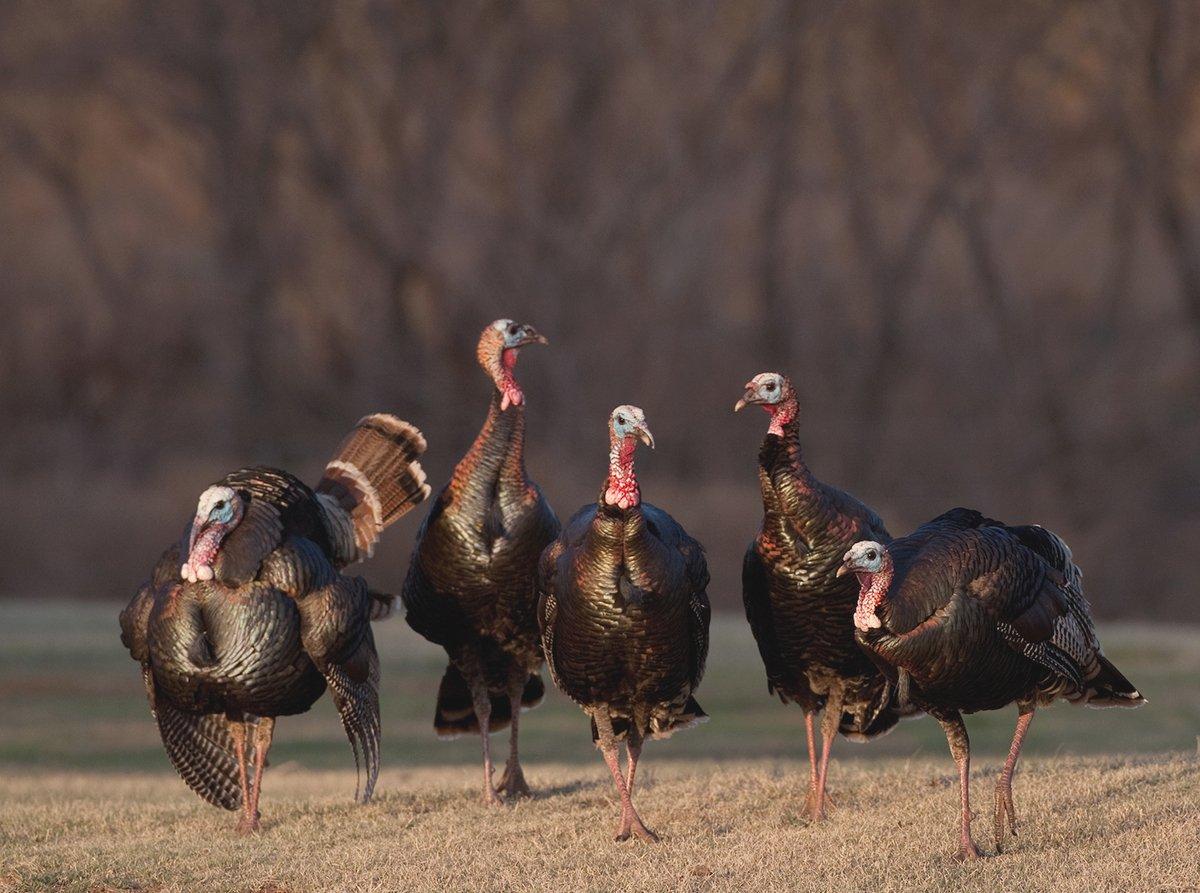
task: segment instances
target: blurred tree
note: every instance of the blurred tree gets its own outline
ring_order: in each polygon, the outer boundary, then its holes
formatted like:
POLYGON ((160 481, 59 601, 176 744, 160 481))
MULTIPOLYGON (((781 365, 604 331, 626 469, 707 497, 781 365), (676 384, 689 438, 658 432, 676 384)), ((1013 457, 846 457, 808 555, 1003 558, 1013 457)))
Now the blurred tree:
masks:
MULTIPOLYGON (((123 595, 181 524, 198 489, 232 466, 261 460, 313 471, 356 416, 379 407, 409 416, 427 431, 431 477, 441 480, 476 431, 487 389, 470 351, 480 327, 499 316, 529 319, 550 335, 553 347, 522 365, 531 401, 530 466, 560 508, 595 496, 595 431, 616 402, 642 404, 660 440, 644 484, 710 548, 716 603, 736 605, 740 552, 759 520, 752 465, 762 428, 727 413, 743 380, 767 367, 788 370, 802 389, 806 450, 823 477, 856 491, 901 531, 960 502, 1014 521, 1044 520, 1073 544, 1100 614, 1200 616, 1178 581, 1200 525, 1200 9, 1192 2, 822 3, 761 0, 733 3, 294 2, 99 0, 90 3, 0 4, 0 392, 0 484, 11 510, 0 517, 0 541, 23 560, 0 565, 0 594, 123 595)), ((380 584, 403 572, 406 532, 381 548, 380 584)))

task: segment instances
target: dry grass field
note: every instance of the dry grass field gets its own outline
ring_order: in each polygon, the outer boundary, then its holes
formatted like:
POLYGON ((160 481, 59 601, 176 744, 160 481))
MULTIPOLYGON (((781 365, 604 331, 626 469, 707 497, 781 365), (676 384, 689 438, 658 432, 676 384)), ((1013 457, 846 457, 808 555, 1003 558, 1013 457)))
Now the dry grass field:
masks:
MULTIPOLYGON (((0 613, 0 891, 51 890, 109 891, 526 890, 921 890, 1200 891, 1200 630, 1147 626, 1102 628, 1110 655, 1152 700, 1138 712, 1053 707, 1036 720, 1014 790, 1023 833, 1003 855, 966 866, 952 862, 956 793, 951 762, 936 724, 913 720, 873 746, 838 743, 831 778, 839 808, 828 822, 812 827, 799 816, 804 784, 799 713, 767 698, 752 640, 738 617, 715 619, 712 658, 700 699, 713 718, 709 725, 648 746, 638 798, 643 816, 665 839, 657 847, 610 841, 618 812, 613 791, 578 710, 555 694, 525 722, 527 771, 536 799, 493 810, 478 804, 475 741, 438 742, 429 729, 440 655, 395 621, 378 627, 384 666, 385 765, 376 802, 364 808, 349 803, 354 783, 351 758, 332 709, 324 700, 309 716, 281 721, 264 790, 264 831, 252 840, 232 835, 233 817, 199 802, 170 771, 142 699, 137 672, 116 641, 115 605, 1 603, 0 613)), ((976 840, 991 850, 990 794, 1014 716, 1007 711, 968 719, 975 748, 976 840)))

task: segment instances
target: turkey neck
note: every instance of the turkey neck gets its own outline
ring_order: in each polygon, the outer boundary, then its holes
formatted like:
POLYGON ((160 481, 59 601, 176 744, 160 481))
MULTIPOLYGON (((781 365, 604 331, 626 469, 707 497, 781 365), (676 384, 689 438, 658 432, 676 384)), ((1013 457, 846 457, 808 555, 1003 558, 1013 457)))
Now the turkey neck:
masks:
POLYGON ((768 432, 760 452, 759 480, 764 506, 764 535, 789 547, 796 538, 802 540, 807 550, 813 552, 806 561, 819 561, 828 565, 831 573, 845 548, 856 538, 857 526, 853 520, 844 517, 830 500, 824 488, 805 463, 799 439, 799 421, 794 416, 776 427, 783 433, 768 432))
POLYGON ((592 526, 592 540, 595 545, 610 554, 636 585, 651 589, 654 569, 662 567, 661 544, 648 530, 634 467, 636 441, 630 437, 618 437, 610 431, 610 466, 598 502, 598 510, 592 526), (633 504, 624 509, 606 499, 609 492, 629 497, 633 504))
POLYGON ((820 496, 815 478, 804 461, 799 438, 799 421, 794 417, 780 426, 781 433, 768 432, 760 449, 760 486, 764 503, 768 510, 784 515, 793 515, 800 507, 796 502, 808 502, 820 496))
POLYGON ((494 494, 499 490, 515 487, 524 490, 528 485, 524 464, 523 451, 525 431, 525 404, 511 405, 504 411, 500 410, 501 393, 494 390, 485 421, 471 448, 455 468, 449 487, 452 492, 479 502, 481 506, 489 505, 494 494))
POLYGON ((631 503, 630 508, 636 508, 640 503, 640 493, 634 469, 634 457, 636 449, 636 441, 630 437, 618 437, 614 432, 610 432, 610 445, 609 472, 604 484, 600 500, 601 504, 616 505, 607 501, 607 494, 612 493, 617 497, 626 497, 631 503))
POLYGON ((894 569, 890 563, 875 574, 864 575, 860 583, 860 590, 854 614, 854 622, 857 629, 868 634, 872 628, 879 629, 870 625, 882 620, 878 615, 878 611, 883 605, 894 576, 894 569))

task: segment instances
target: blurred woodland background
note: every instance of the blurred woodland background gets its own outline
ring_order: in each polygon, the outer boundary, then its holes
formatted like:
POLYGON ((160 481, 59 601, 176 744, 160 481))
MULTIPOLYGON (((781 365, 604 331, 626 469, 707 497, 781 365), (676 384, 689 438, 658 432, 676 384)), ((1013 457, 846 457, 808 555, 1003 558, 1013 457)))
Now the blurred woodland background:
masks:
MULTIPOLYGON (((606 468, 605 415, 621 401, 643 406, 659 445, 638 461, 646 498, 667 507, 708 546, 717 606, 740 605, 740 557, 761 516, 754 465, 767 418, 730 413, 746 378, 770 368, 791 373, 801 392, 805 451, 816 473, 872 503, 897 535, 956 503, 1055 528, 1073 545, 1100 616, 1200 619, 1190 574, 1200 540, 1200 4, 1189 2, 455 2, 27 1, 0 4, 0 541, 0 594, 125 599, 190 517, 200 489, 234 466, 276 463, 314 479, 343 433, 364 411, 394 410, 426 431, 430 480, 442 482, 481 424, 491 387, 472 357, 478 331, 497 316, 534 323, 553 343, 524 353, 519 371, 530 401, 529 469, 564 518, 597 493, 606 468)), ((399 587, 417 517, 396 525, 365 572, 379 588, 399 587)))

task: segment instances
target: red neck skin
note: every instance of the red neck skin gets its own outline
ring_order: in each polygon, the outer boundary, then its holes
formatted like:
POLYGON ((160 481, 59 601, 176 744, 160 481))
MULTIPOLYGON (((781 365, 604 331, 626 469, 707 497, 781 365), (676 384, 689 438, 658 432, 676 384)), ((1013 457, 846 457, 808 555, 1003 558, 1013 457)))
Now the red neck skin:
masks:
POLYGON ((798 404, 794 392, 788 394, 783 401, 777 404, 763 404, 763 408, 771 415, 771 422, 767 433, 783 438, 785 434, 785 428, 795 422, 798 415, 798 404))
POLYGON ((884 562, 880 571, 875 573, 863 572, 855 573, 861 588, 853 617, 855 626, 859 631, 868 632, 872 629, 880 628, 882 624, 876 613, 877 608, 884 600, 893 578, 894 568, 889 557, 885 553, 884 562))
POLYGON ((501 395, 501 411, 507 410, 510 405, 516 406, 523 404, 524 400, 523 392, 515 378, 514 371, 518 358, 519 348, 505 348, 502 352, 499 367, 496 371, 494 377, 495 384, 501 395))
POLYGON ((640 505, 640 491, 634 471, 634 455, 636 448, 636 441, 634 437, 628 436, 619 439, 610 428, 610 465, 609 474, 605 484, 604 503, 626 509, 640 505))
POLYGON ((190 539, 188 555, 180 572, 186 579, 193 575, 200 580, 210 580, 214 575, 212 567, 217 557, 222 542, 233 524, 212 523, 205 526, 202 519, 196 518, 193 523, 193 532, 190 539))

